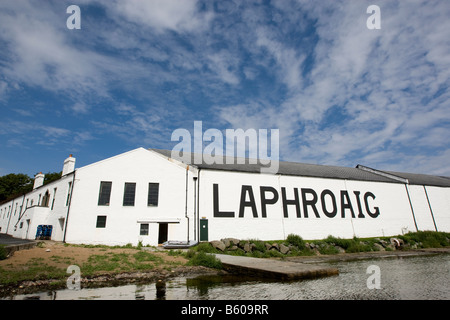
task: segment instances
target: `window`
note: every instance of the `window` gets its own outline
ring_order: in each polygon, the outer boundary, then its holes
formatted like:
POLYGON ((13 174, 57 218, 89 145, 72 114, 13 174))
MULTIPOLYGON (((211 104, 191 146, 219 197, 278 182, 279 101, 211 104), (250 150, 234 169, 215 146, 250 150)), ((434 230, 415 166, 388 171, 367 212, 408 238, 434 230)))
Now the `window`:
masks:
POLYGON ((56 194, 57 188, 54 188, 53 194, 53 198, 51 208, 51 210, 53 210, 55 201, 56 194))
POLYGON ((97 219, 96 228, 105 228, 106 226, 106 216, 97 216, 97 219))
POLYGON ((159 187, 159 183, 149 183, 148 192, 148 206, 158 206, 158 201, 159 187))
POLYGON ((72 190, 72 182, 68 182, 68 190, 66 202, 66 206, 70 205, 69 204, 72 190))
POLYGON ((148 235, 149 233, 149 224, 140 224, 140 235, 148 235))
POLYGON ((100 186, 98 202, 98 205, 107 206, 109 206, 110 202, 111 189, 112 187, 112 182, 102 181, 101 180, 100 186))
POLYGON ((135 195, 136 183, 125 183, 124 194, 123 202, 123 206, 134 206, 135 199, 135 195))

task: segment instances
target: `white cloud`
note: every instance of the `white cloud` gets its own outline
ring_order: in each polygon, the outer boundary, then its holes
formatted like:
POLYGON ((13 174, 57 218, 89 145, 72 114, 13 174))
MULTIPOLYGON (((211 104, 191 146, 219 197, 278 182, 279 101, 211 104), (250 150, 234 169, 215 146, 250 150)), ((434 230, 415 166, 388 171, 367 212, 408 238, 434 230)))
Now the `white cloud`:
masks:
POLYGON ((208 24, 212 17, 212 12, 199 13, 197 4, 198 0, 154 0, 150 1, 130 0, 124 1, 114 1, 113 5, 109 0, 106 4, 109 7, 114 6, 118 13, 124 16, 129 20, 137 23, 141 25, 146 25, 151 27, 160 32, 167 30, 181 32, 186 31, 190 32, 202 29, 207 28, 208 24))

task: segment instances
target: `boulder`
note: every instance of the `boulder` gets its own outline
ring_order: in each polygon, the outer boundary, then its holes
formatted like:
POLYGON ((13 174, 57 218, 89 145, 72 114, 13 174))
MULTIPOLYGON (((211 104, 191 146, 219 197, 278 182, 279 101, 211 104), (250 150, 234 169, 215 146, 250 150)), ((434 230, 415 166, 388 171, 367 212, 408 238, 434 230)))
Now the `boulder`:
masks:
POLYGON ((251 252, 252 250, 252 248, 251 243, 247 242, 246 242, 243 247, 243 250, 246 252, 251 252))
POLYGON ((377 252, 378 251, 385 251, 385 249, 382 245, 378 243, 374 243, 374 245, 373 245, 377 252))
POLYGON ((404 245, 404 243, 402 239, 396 238, 390 238, 390 243, 397 249, 398 249, 404 245))
POLYGON ((279 250, 282 254, 286 254, 290 251, 289 247, 285 246, 287 245, 281 244, 279 246, 279 250))
POLYGON ((224 251, 226 248, 225 244, 222 241, 214 240, 215 241, 211 241, 210 244, 216 249, 221 250, 219 251, 224 251))
POLYGON ((230 239, 226 238, 227 239, 221 239, 221 240, 224 244, 226 248, 230 247, 231 242, 230 239))
POLYGON ((335 248, 338 252, 339 253, 345 253, 346 252, 345 249, 344 249, 341 247, 336 245, 334 246, 335 248))

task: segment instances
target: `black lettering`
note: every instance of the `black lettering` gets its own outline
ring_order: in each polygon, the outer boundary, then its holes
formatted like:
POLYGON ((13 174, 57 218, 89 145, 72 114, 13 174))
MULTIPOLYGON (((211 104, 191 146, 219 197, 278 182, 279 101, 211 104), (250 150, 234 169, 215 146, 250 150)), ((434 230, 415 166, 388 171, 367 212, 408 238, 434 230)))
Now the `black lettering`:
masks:
POLYGON ((365 217, 362 212, 362 210, 360 198, 360 192, 358 191, 354 191, 355 196, 356 196, 358 208, 358 218, 365 218, 365 217))
POLYGON ((245 207, 251 207, 252 209, 253 217, 257 218, 258 217, 256 205, 254 196, 252 188, 252 186, 244 185, 243 184, 241 191, 240 207, 239 212, 239 216, 240 218, 244 217, 244 213, 245 207), (250 198, 250 201, 246 201, 246 193, 248 193, 250 198))
POLYGON ((319 218, 320 218, 318 211, 316 207, 317 200, 318 198, 316 192, 312 189, 307 188, 303 189, 302 187, 301 191, 302 195, 303 209, 305 218, 308 218, 308 211, 307 207, 310 206, 312 207, 316 217, 319 218), (306 199, 306 194, 308 193, 313 195, 313 199, 309 200, 306 199))
POLYGON ((214 217, 230 217, 234 218, 235 217, 235 213, 233 212, 220 212, 219 209, 219 205, 218 184, 213 184, 213 213, 214 217))
POLYGON ((341 190, 341 217, 344 218, 345 218, 345 209, 350 209, 352 217, 355 218, 354 210, 353 210, 349 195, 347 191, 345 190, 341 190))
POLYGON ((288 211, 287 206, 290 205, 294 205, 296 206, 296 210, 297 218, 301 218, 300 205, 299 201, 298 188, 294 188, 294 200, 288 200, 286 197, 286 192, 285 187, 283 187, 281 188, 282 194, 283 210, 285 219, 286 218, 288 218, 288 211))
POLYGON ((261 186, 260 188, 261 202, 261 213, 263 218, 267 218, 266 205, 269 204, 274 204, 278 201, 279 197, 277 190, 275 188, 268 186, 261 186), (271 199, 267 199, 265 194, 267 193, 265 192, 270 192, 274 195, 271 199))
POLYGON ((380 215, 379 208, 374 206, 375 212, 371 212, 369 208, 368 199, 370 197, 373 199, 375 199, 375 195, 373 193, 369 192, 366 192, 364 196, 364 200, 367 214, 371 217, 374 218, 378 217, 379 213, 380 215))
POLYGON ((321 200, 322 210, 327 217, 331 218, 335 217, 337 213, 337 209, 336 200, 334 195, 330 190, 326 189, 321 194, 321 200), (325 196, 328 195, 330 196, 332 201, 333 209, 331 212, 327 210, 326 205, 325 196))

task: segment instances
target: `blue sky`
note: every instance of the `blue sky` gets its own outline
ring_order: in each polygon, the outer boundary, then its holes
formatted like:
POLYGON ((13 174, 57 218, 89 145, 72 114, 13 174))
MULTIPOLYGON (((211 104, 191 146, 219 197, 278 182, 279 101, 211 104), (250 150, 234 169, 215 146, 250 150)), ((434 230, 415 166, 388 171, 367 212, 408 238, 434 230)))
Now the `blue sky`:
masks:
POLYGON ((445 0, 334 1, 283 1, 199 1, 195 0, 121 1, 18 1, 0 1, 0 174, 61 171, 63 161, 70 153, 77 157, 77 168, 138 147, 171 149, 178 143, 171 141, 171 133, 179 127, 193 131, 194 121, 202 121, 204 129, 280 129, 279 151, 282 160, 353 167, 360 164, 380 169, 434 174, 450 176, 450 36, 450 2, 445 0), (366 25, 368 5, 377 4, 381 10, 381 30, 369 30, 366 25), (66 8, 74 3, 81 9, 81 29, 68 30, 66 8))

